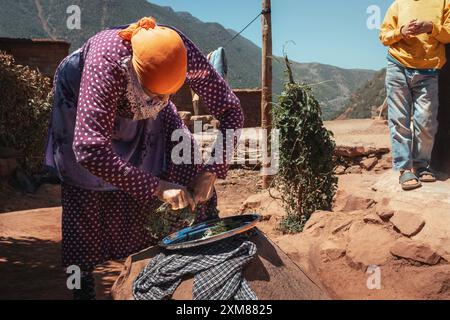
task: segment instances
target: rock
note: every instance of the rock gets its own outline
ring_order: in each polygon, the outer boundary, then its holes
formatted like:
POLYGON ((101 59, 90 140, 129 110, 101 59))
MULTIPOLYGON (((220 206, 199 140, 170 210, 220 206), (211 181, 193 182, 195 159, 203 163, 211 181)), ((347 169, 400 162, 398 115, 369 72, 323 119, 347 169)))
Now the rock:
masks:
POLYGON ((367 156, 371 154, 381 155, 386 154, 390 152, 390 148, 379 148, 363 146, 337 146, 335 150, 335 155, 349 158, 353 158, 367 156))
POLYGON ((388 222, 394 215, 394 211, 384 210, 378 211, 377 209, 377 214, 383 221, 388 222))
POLYGON ((348 168, 345 171, 346 174, 361 174, 362 172, 362 168, 359 166, 352 166, 348 168))
POLYGON ((345 245, 331 241, 324 241, 320 246, 320 253, 321 255, 325 260, 334 261, 344 257, 346 252, 345 245))
POLYGON ((203 115, 201 116, 193 116, 189 119, 193 122, 197 121, 201 121, 203 124, 208 123, 210 123, 215 118, 211 115, 203 115))
POLYGON ((395 240, 395 237, 388 231, 380 226, 367 224, 363 225, 363 226, 355 224, 349 231, 349 242, 347 246, 346 255, 351 266, 358 269, 366 270, 367 267, 371 265, 382 266, 391 258, 390 248, 395 240))
POLYGON ((354 196, 355 195, 349 195, 345 201, 344 209, 341 211, 348 212, 360 210, 364 210, 368 209, 373 206, 376 202, 372 199, 354 196))
POLYGON ((333 212, 325 211, 318 211, 314 213, 313 213, 310 218, 305 225, 304 230, 316 229, 317 228, 322 228, 325 226, 325 222, 330 215, 333 215, 333 212))
MULTIPOLYGON (((251 288, 260 300, 326 300, 330 299, 323 289, 322 289, 309 278, 302 269, 297 266, 283 251, 260 232, 250 240, 257 245, 257 254, 244 269, 243 275, 248 282, 251 288)), ((117 279, 111 291, 113 299, 118 300, 133 300, 132 285, 135 279, 152 258, 158 254, 159 248, 150 248, 128 258, 120 275, 117 279)), ((172 298, 175 300, 192 300, 193 279, 185 279, 176 290, 172 298)))
POLYGON ((389 157, 383 157, 383 158, 379 160, 378 165, 381 168, 385 170, 391 169, 393 167, 392 162, 392 157, 388 156, 389 157))
POLYGON ((366 215, 363 219, 364 222, 368 224, 382 224, 383 222, 383 221, 378 215, 374 213, 369 213, 371 214, 366 215))
POLYGON ((434 265, 438 264, 441 259, 441 256, 427 244, 423 242, 409 239, 405 238, 401 238, 396 241, 390 250, 391 254, 397 257, 413 260, 419 262, 430 265, 434 265))
POLYGON ((263 200, 262 197, 264 196, 261 194, 251 195, 246 201, 245 200, 242 206, 241 212, 245 212, 249 210, 254 210, 260 207, 263 200))
POLYGON ((394 213, 394 214, 390 221, 399 232, 405 236, 410 237, 414 236, 420 233, 424 226, 425 226, 425 222, 421 216, 417 214, 403 211, 399 211, 394 213))
POLYGON ((360 162, 361 167, 368 171, 372 170, 374 166, 378 163, 378 159, 374 157, 375 158, 368 158, 360 162))
POLYGON ((336 146, 335 153, 338 156, 348 157, 352 158, 356 157, 363 156, 366 154, 366 151, 364 147, 362 146, 351 147, 347 146, 336 146))
POLYGON ((389 198, 382 198, 377 205, 376 212, 377 214, 383 221, 388 222, 393 216, 395 212, 389 208, 389 203, 390 205, 391 199, 389 198))
POLYGON ((332 234, 335 235, 341 232, 349 229, 353 222, 353 220, 349 220, 341 222, 336 225, 332 227, 332 234))
POLYGON ((335 170, 335 174, 337 175, 341 175, 345 174, 346 168, 347 167, 342 166, 338 166, 335 170))

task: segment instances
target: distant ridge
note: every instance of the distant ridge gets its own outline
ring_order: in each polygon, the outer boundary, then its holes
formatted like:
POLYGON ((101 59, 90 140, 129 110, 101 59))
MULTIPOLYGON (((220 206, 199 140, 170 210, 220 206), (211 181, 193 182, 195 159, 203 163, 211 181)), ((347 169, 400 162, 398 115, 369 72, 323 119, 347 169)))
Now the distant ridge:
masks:
MULTIPOLYGON (((87 39, 96 33, 108 27, 126 24, 137 20, 143 16, 154 16, 158 22, 173 26, 181 30, 188 36, 206 53, 213 50, 229 41, 237 32, 225 29, 221 24, 203 22, 186 12, 176 12, 169 7, 160 6, 150 3, 145 0, 54 0, 3 0, 0 15, 0 37, 25 38, 37 37, 42 38, 58 38, 70 41, 74 50, 81 46, 87 39), (81 30, 69 30, 66 25, 67 11, 68 6, 76 4, 81 8, 81 30)), ((371 79, 376 72, 369 70, 350 70, 317 63, 294 63, 293 68, 294 74, 298 80, 311 84, 323 83, 312 88, 321 104, 325 120, 342 111, 352 95, 361 85, 371 79), (332 82, 321 83, 328 80, 332 82)), ((261 49, 251 41, 239 35, 226 49, 230 67, 230 84, 236 88, 255 88, 260 86, 261 49)), ((284 75, 284 66, 274 58, 274 90, 276 95, 281 92, 284 75)))

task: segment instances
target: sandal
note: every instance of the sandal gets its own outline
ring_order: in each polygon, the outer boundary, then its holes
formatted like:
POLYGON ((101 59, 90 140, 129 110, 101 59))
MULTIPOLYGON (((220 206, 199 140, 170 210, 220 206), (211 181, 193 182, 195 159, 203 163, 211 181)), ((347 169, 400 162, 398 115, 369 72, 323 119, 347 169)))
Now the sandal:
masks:
POLYGON ((416 175, 411 172, 406 172, 401 175, 399 180, 403 190, 408 191, 416 189, 421 187, 422 185, 419 179, 416 175), (407 184, 405 183, 409 182, 412 181, 417 181, 417 183, 415 184, 407 184))
POLYGON ((416 170, 417 176, 418 176, 420 181, 422 182, 429 183, 436 182, 437 180, 436 175, 428 168, 420 168, 416 170), (427 178, 425 176, 431 176, 427 178))

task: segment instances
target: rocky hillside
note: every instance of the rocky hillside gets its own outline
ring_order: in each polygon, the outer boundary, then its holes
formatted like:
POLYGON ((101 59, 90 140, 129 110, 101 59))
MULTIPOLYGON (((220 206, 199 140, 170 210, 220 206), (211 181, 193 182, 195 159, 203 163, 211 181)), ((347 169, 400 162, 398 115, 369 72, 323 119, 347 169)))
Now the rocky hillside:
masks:
POLYGON ((335 117, 339 119, 358 119, 371 118, 372 112, 382 105, 386 97, 385 86, 385 82, 386 70, 384 69, 375 74, 375 76, 353 94, 347 104, 343 112, 337 113, 335 117))
MULTIPOLYGON (((90 36, 107 27, 127 24, 136 20, 143 16, 154 16, 159 22, 177 27, 189 36, 206 53, 228 42, 237 33, 232 30, 228 30, 216 23, 205 23, 185 12, 174 12, 170 7, 162 7, 143 0, 89 0, 3 0, 0 15, 0 37, 13 37, 22 38, 41 37, 66 39, 72 43, 71 49, 74 50, 81 46, 90 36), (66 23, 69 16, 66 12, 69 5, 78 5, 81 9, 81 30, 68 30, 66 23)), ((314 84, 314 91, 323 108, 325 118, 329 118, 344 108, 351 95, 360 85, 373 77, 374 71, 368 70, 347 70, 317 63, 309 64, 294 63, 294 71, 298 79, 307 83, 314 84)), ((231 85, 236 88, 254 88, 260 86, 261 49, 246 38, 240 36, 226 48, 230 66, 230 77, 231 85)), ((284 77, 284 66, 275 59, 274 64, 274 81, 275 93, 280 93, 284 77)), ((256 13, 260 8, 255 8, 256 13)))

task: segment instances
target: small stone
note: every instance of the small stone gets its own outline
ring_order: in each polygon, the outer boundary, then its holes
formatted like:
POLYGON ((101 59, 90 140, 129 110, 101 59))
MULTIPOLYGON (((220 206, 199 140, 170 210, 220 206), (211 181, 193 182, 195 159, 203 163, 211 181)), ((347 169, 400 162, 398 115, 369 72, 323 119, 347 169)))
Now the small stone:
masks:
POLYGON ((378 165, 383 169, 388 170, 386 169, 390 169, 394 166, 392 164, 393 162, 392 157, 388 156, 389 157, 384 157, 379 161, 378 165))
POLYGON ((363 221, 368 224, 382 224, 383 222, 383 220, 376 214, 372 213, 367 215, 363 218, 363 221))
POLYGON ((399 211, 394 213, 394 214, 390 221, 398 231, 402 234, 407 237, 411 237, 416 235, 420 233, 425 226, 425 222, 421 216, 417 214, 403 211, 399 211))
POLYGON ((438 264, 442 257, 427 244, 420 241, 412 240, 405 238, 401 238, 394 243, 390 250, 391 254, 397 257, 401 258, 408 259, 430 265, 434 265, 438 264))
POLYGON ((375 158, 368 158, 360 162, 361 167, 368 171, 372 170, 374 166, 378 163, 378 159, 374 157, 375 158))
POLYGON ((338 166, 335 170, 335 174, 337 175, 341 175, 345 174, 346 168, 347 167, 342 166, 338 166))
POLYGON ((394 211, 384 210, 380 210, 382 211, 377 211, 377 214, 382 220, 386 222, 390 220, 394 215, 394 211))
POLYGON ((362 168, 359 166, 352 166, 348 168, 347 168, 345 172, 347 174, 361 174, 362 172, 362 168))
POLYGON ((262 196, 263 195, 257 194, 249 197, 243 204, 241 210, 245 211, 254 210, 260 207, 263 199, 262 196))

